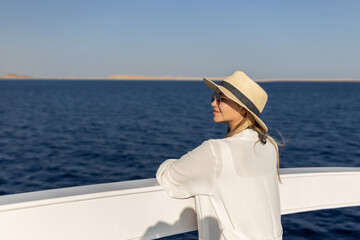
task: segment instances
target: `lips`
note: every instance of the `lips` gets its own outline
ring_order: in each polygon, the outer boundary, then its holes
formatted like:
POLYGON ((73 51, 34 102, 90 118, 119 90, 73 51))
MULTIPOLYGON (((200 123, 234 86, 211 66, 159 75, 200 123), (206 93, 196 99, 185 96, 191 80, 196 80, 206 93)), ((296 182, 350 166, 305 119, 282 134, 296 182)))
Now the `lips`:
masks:
POLYGON ((213 114, 216 114, 221 113, 219 111, 215 110, 213 110, 213 114))

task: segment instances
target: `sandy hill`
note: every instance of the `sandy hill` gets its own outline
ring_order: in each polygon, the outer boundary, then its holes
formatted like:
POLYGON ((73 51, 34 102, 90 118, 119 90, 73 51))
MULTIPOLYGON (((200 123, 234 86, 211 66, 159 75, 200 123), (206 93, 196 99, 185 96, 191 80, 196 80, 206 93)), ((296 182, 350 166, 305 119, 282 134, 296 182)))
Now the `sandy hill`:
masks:
POLYGON ((8 73, 10 74, 7 74, 3 76, 0 77, 0 78, 11 79, 21 79, 28 78, 32 78, 31 76, 25 75, 21 75, 12 73, 8 73))
MULTIPOLYGON (((107 79, 122 80, 192 80, 190 81, 198 80, 202 80, 202 77, 182 77, 164 76, 153 76, 135 75, 112 75, 108 77, 107 78, 107 79)), ((217 80, 221 80, 224 78, 215 77, 217 78, 212 78, 210 79, 217 80)))

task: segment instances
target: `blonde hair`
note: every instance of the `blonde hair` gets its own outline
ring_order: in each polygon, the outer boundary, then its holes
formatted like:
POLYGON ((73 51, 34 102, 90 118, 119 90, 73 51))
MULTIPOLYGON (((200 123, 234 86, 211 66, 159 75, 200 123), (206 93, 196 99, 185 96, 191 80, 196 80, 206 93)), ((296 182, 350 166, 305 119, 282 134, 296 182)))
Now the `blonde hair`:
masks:
POLYGON ((246 113, 243 119, 242 120, 231 132, 229 128, 228 127, 226 137, 230 137, 248 128, 249 128, 257 132, 258 134, 259 139, 254 145, 254 147, 256 143, 260 142, 265 145, 268 139, 270 142, 274 147, 276 151, 277 159, 277 172, 278 180, 281 184, 282 182, 280 177, 279 166, 279 155, 278 146, 284 146, 284 140, 281 134, 279 133, 282 139, 281 143, 273 139, 265 129, 261 128, 259 124, 255 121, 255 119, 252 114, 249 114, 247 110, 246 113))

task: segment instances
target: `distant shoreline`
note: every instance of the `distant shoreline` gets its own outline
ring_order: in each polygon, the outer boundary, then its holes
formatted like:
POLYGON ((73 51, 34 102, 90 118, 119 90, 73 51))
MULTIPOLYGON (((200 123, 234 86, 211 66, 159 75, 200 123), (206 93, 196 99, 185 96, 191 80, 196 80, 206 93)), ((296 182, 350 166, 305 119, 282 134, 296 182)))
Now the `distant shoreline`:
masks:
MULTIPOLYGON (((0 80, 111 80, 125 80, 130 81, 128 80, 135 81, 202 81, 203 77, 184 77, 162 76, 154 76, 132 75, 114 75, 107 77, 35 77, 24 75, 19 75, 11 73, 0 77, 0 80)), ((272 78, 270 79, 253 79, 257 82, 360 82, 360 79, 344 78, 336 78, 332 79, 328 78, 272 78)), ((216 81, 221 81, 226 77, 206 77, 209 79, 216 81)))

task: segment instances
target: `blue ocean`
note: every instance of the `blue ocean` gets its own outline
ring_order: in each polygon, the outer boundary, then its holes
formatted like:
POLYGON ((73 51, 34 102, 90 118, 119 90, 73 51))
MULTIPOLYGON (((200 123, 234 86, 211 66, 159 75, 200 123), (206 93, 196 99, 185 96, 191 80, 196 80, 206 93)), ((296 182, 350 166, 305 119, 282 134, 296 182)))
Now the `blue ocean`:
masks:
MULTIPOLYGON (((203 82, 164 81, 25 80, 0 80, 0 195, 92 184, 149 178, 154 178, 158 166, 167 158, 178 158, 210 138, 221 138, 225 136, 227 126, 212 122, 212 109, 210 105, 210 91, 203 82)), ((261 117, 268 126, 272 135, 279 140, 284 139, 285 144, 280 150, 280 168, 303 167, 360 167, 360 83, 320 82, 273 82, 260 84, 267 92, 269 96, 268 103, 261 117)), ((339 239, 346 240, 360 239, 360 207, 353 207, 286 215, 282 216, 284 239, 297 240, 339 239)), ((192 232, 163 239, 197 239, 197 232, 192 232)))

